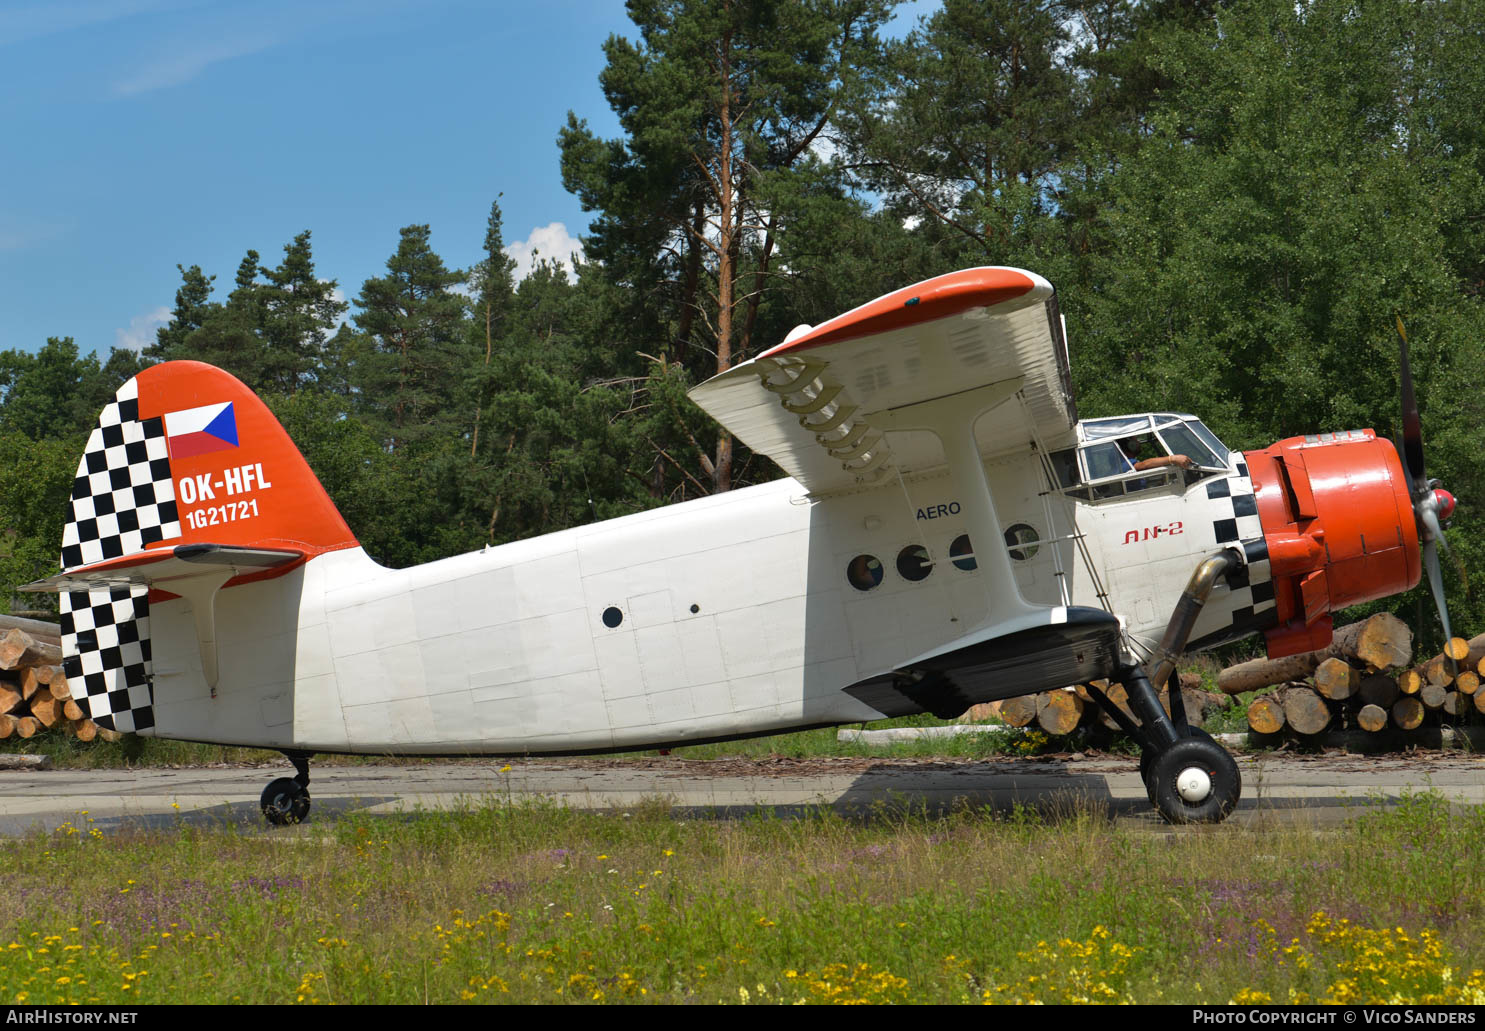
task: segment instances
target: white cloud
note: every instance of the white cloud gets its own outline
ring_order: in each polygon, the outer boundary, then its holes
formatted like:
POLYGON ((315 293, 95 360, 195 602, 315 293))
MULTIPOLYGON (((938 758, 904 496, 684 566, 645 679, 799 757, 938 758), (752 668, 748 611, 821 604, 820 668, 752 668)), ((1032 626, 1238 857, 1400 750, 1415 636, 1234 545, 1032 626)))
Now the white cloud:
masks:
POLYGON ((531 273, 537 260, 553 261, 564 266, 570 274, 574 271, 573 262, 574 255, 581 259, 582 249, 581 242, 569 234, 564 223, 555 222, 533 229, 526 240, 512 243, 502 250, 517 263, 513 274, 518 282, 531 273))
MULTIPOLYGON (((333 336, 349 319, 351 308, 347 307, 337 319, 333 327, 328 331, 327 336, 333 336)), ((347 299, 341 288, 337 285, 331 290, 330 297, 333 301, 343 304, 347 303, 347 299)), ((330 281, 321 277, 317 281, 324 284, 330 281)))
POLYGON ((274 45, 278 41, 271 36, 262 35, 227 43, 207 44, 190 51, 153 61, 124 78, 113 83, 112 90, 118 96, 131 96, 182 84, 194 78, 211 65, 262 51, 274 45))
POLYGON ((60 220, 46 216, 39 217, 28 214, 16 214, 0 211, 0 252, 23 250, 48 241, 69 231, 72 227, 69 220, 60 220))
POLYGON ((138 353, 156 340, 156 330, 171 322, 171 308, 160 306, 148 312, 133 317, 128 327, 115 329, 115 346, 138 353))
POLYGON ((0 46, 17 44, 32 39, 128 18, 171 6, 165 0, 51 0, 49 2, 10 7, 0 12, 0 46))

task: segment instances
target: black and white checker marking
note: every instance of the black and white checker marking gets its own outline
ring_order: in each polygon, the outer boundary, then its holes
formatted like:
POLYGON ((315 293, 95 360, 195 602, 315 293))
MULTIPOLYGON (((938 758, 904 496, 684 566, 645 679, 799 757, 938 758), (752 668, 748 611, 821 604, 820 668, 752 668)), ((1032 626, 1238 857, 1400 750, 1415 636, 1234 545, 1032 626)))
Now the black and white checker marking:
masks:
POLYGON ((141 551, 146 545, 181 535, 162 418, 139 421, 136 380, 132 379, 122 386, 114 400, 104 407, 79 464, 71 496, 69 518, 64 532, 61 564, 64 570, 141 551))
POLYGON ((144 731, 154 726, 147 588, 139 587, 62 593, 61 631, 65 673, 79 703, 97 725, 122 732, 144 731), (83 684, 83 693, 79 696, 75 685, 83 684))
POLYGON ((1221 630, 1205 634, 1187 646, 1193 650, 1233 641, 1276 625, 1277 612, 1268 554, 1251 481, 1246 463, 1238 461, 1235 474, 1206 483, 1207 496, 1213 506, 1213 530, 1217 546, 1242 548, 1246 564, 1225 578, 1231 592, 1224 601, 1231 607, 1229 624, 1221 630))
MULTIPOLYGON (((128 380, 101 413, 78 468, 64 531, 61 565, 64 571, 141 551, 149 544, 182 536, 162 419, 139 420, 136 379, 128 380)), ((60 600, 64 670, 71 684, 84 686, 75 698, 97 725, 122 732, 146 730, 154 726, 147 588, 137 587, 61 593, 60 600)))

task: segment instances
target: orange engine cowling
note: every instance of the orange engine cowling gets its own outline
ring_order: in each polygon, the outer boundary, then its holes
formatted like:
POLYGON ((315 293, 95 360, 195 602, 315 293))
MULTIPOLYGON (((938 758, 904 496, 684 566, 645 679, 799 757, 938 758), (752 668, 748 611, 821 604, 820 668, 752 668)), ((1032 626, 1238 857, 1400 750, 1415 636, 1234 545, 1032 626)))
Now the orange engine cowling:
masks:
POLYGON ((1279 624, 1265 632, 1268 655, 1274 658, 1328 646, 1332 635, 1331 611, 1409 590, 1421 577, 1420 546, 1407 477, 1395 448, 1369 430, 1289 438, 1260 451, 1245 452, 1268 553, 1279 624))

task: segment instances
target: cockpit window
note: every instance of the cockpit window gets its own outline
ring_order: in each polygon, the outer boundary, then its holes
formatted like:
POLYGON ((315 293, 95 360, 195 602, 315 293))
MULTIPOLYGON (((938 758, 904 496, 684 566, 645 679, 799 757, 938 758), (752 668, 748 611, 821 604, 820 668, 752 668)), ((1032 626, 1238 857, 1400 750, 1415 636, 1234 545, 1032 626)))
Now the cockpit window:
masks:
POLYGON ((1170 453, 1187 455, 1198 467, 1210 469, 1217 468, 1226 468, 1226 460, 1219 459, 1194 431, 1190 424, 1182 422, 1162 428, 1158 431, 1170 453))
POLYGON ((1064 488, 1073 487, 1081 481, 1077 460, 1077 453, 1075 448, 1051 453, 1050 458, 1058 486, 1064 488))
POLYGON ((1085 441, 1128 436, 1150 429, 1151 424, 1150 416, 1136 416, 1094 420, 1087 421, 1081 424, 1082 434, 1085 441))
POLYGON ((1229 453, 1212 432, 1191 414, 1155 413, 1084 421, 1077 425, 1078 448, 1051 453, 1048 458, 1059 489, 1068 496, 1095 501, 1175 489, 1179 490, 1228 468, 1229 453), (1168 461, 1170 455, 1186 455, 1193 465, 1187 470, 1168 461))
POLYGON ((1187 417, 1187 425, 1201 440, 1207 444, 1220 460, 1220 464, 1224 467, 1228 465, 1230 452, 1215 434, 1199 420, 1187 417))
POLYGON ((1083 450, 1090 482, 1107 477, 1116 476, 1129 472, 1133 469, 1133 465, 1125 455, 1119 444, 1114 442, 1087 445, 1083 450))

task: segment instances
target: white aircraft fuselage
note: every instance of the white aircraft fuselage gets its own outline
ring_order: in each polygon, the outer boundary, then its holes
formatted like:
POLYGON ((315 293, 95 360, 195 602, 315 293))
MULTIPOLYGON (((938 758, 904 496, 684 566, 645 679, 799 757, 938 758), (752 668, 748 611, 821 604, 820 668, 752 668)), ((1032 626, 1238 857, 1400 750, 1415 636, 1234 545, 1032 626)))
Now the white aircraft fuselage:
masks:
MULTIPOLYGON (((1014 590, 1033 605, 1106 607, 1129 616, 1131 637, 1152 646, 1196 561, 1214 549, 1212 503, 1203 483, 1095 505, 1046 492, 1037 456, 1029 450, 986 462, 1001 527, 1031 526, 1041 544, 1013 549, 1016 583, 994 585, 973 560, 950 558, 950 544, 967 531, 958 483, 944 471, 907 479, 899 486, 815 499, 790 478, 400 570, 381 568, 358 547, 320 555, 289 574, 224 590, 215 601, 220 678, 214 690, 205 682, 190 601, 177 598, 150 606, 155 708, 158 736, 309 751, 423 754, 541 754, 634 749, 879 719, 884 715, 844 689, 955 639, 978 624, 990 607, 988 592, 1014 590), (912 546, 925 547, 933 563, 916 583, 900 574, 896 556, 912 546), (881 582, 863 591, 847 575, 859 555, 875 558, 881 582)), ((1205 609, 1196 636, 1221 630, 1232 621, 1225 586, 1205 609)), ((1014 696, 1025 689, 1012 680, 980 688, 983 699, 1014 696)))

